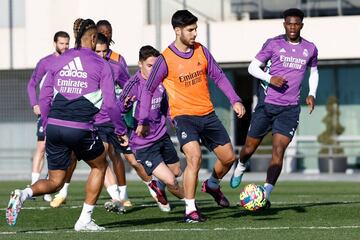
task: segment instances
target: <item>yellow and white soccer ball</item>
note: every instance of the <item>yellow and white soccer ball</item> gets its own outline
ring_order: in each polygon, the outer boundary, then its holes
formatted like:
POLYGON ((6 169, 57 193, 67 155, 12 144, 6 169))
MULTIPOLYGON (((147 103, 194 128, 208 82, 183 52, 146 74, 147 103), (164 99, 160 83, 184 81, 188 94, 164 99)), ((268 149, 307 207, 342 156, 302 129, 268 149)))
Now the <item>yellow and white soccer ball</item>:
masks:
POLYGON ((245 186, 243 190, 240 193, 240 202, 242 206, 246 209, 250 211, 256 211, 261 209, 265 206, 267 201, 266 196, 266 192, 264 187, 260 185, 257 185, 252 183, 245 186))

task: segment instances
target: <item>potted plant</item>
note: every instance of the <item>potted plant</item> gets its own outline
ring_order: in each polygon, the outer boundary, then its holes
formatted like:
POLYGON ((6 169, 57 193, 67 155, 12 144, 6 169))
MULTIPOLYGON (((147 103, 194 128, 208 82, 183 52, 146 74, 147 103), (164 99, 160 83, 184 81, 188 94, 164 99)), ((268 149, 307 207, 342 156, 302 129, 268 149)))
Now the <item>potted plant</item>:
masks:
POLYGON ((327 103, 326 108, 326 114, 322 121, 325 125, 325 130, 317 137, 318 141, 321 145, 319 159, 319 168, 320 172, 330 172, 328 173, 337 172, 345 172, 347 167, 347 159, 344 153, 344 149, 340 145, 338 140, 338 136, 344 132, 344 127, 340 124, 339 120, 340 114, 338 102, 337 98, 334 96, 330 96, 327 103))

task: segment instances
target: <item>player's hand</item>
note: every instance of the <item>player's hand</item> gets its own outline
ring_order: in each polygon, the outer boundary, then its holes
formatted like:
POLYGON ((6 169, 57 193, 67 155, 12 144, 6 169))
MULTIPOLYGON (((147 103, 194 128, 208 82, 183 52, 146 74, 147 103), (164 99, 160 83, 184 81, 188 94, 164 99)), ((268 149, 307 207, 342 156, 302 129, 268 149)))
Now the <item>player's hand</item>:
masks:
POLYGON ((284 86, 287 82, 283 77, 279 76, 272 76, 270 80, 270 84, 271 84, 279 88, 283 87, 283 84, 284 86))
POLYGON ((138 136, 142 137, 146 137, 149 133, 150 129, 148 125, 138 125, 135 132, 138 136))
POLYGON ((128 146, 129 142, 129 139, 127 135, 125 134, 123 135, 119 135, 118 138, 120 142, 120 145, 124 147, 128 146))
POLYGON ((34 105, 33 107, 33 111, 36 116, 40 116, 41 114, 39 105, 34 105))
POLYGON ((245 114, 246 112, 245 108, 242 103, 238 102, 237 102, 233 104, 233 109, 235 112, 238 118, 242 118, 245 114))
POLYGON ((306 103, 309 107, 309 113, 310 115, 313 111, 315 107, 315 100, 314 96, 310 95, 306 98, 306 103))
POLYGON ((129 107, 134 101, 135 103, 136 97, 137 96, 131 96, 133 97, 127 96, 124 101, 124 105, 125 107, 129 107))

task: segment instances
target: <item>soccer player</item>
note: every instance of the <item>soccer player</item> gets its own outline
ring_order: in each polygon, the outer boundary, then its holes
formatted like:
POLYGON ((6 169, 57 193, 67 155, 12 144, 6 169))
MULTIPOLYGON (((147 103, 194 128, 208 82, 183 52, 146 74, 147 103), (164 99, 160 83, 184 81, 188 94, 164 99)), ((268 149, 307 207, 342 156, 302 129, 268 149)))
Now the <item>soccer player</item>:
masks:
POLYGON ((267 40, 260 51, 255 58, 250 64, 248 69, 250 74, 268 84, 264 101, 259 101, 252 116, 250 127, 247 136, 245 144, 241 150, 240 154, 240 158, 231 179, 230 184, 233 189, 240 185, 246 166, 246 164, 261 142, 263 138, 268 132, 272 131, 272 159, 267 171, 267 177, 264 185, 268 201, 265 207, 270 207, 270 195, 282 170, 284 153, 288 145, 291 141, 298 125, 300 110, 299 100, 301 85, 307 68, 310 68, 309 87, 309 92, 306 102, 309 106, 311 114, 315 106, 315 99, 319 76, 317 66, 317 58, 318 52, 315 45, 300 36, 301 29, 303 28, 303 22, 304 14, 301 10, 292 8, 283 12, 285 34, 272 38, 267 40), (271 63, 270 70, 268 73, 261 70, 261 66, 267 63, 270 59, 271 63))
MULTIPOLYGON (((129 141, 138 161, 144 166, 146 172, 149 176, 153 175, 158 178, 161 182, 165 184, 170 192, 180 199, 184 198, 183 188, 179 186, 176 178, 181 175, 180 162, 170 137, 167 133, 166 121, 168 114, 168 105, 166 91, 161 83, 154 92, 151 101, 151 106, 148 121, 150 127, 149 134, 144 138, 140 137, 133 131, 129 141)), ((126 98, 132 98, 139 99, 154 64, 160 53, 150 45, 142 46, 139 52, 139 69, 133 77, 127 82, 123 91, 120 96, 119 104, 123 106, 126 105, 126 98)), ((165 193, 159 188, 158 201, 163 205, 167 205, 168 203, 165 193)), ((135 128, 137 125, 137 121, 139 114, 139 108, 140 100, 137 101, 135 112, 135 128)))
POLYGON ((46 150, 49 172, 49 180, 40 180, 30 187, 23 190, 15 190, 11 196, 6 213, 7 222, 11 225, 15 224, 22 205, 27 198, 53 192, 61 188, 64 183, 66 170, 70 163, 70 155, 73 150, 78 160, 82 159, 89 165, 91 169, 85 190, 86 194, 81 214, 74 227, 75 231, 100 231, 105 229, 96 224, 92 219, 93 210, 101 191, 107 165, 103 143, 93 129, 92 121, 95 115, 99 110, 102 101, 115 127, 115 131, 121 140, 124 146, 128 144, 127 132, 125 124, 119 116, 121 115, 120 109, 116 106, 115 89, 111 70, 108 62, 96 55, 94 51, 97 37, 97 31, 95 23, 90 19, 80 21, 76 42, 76 47, 64 53, 52 67, 45 80, 40 96, 40 107, 43 117, 43 125, 46 130, 46 150))
MULTIPOLYGON (((109 62, 116 79, 117 83, 115 86, 118 92, 120 90, 119 86, 123 87, 125 83, 130 77, 125 59, 121 55, 111 51, 109 48, 110 43, 112 43, 112 31, 111 24, 106 20, 99 20, 97 27, 97 31, 101 30, 107 34, 105 44, 97 44, 98 50, 95 50, 98 54, 100 56, 109 62)), ((120 198, 124 206, 130 207, 132 206, 131 202, 128 198, 124 163, 118 154, 114 152, 114 151, 110 145, 109 154, 110 158, 116 162, 112 165, 117 174, 114 175, 111 169, 107 170, 104 182, 108 192, 112 198, 118 200, 118 196, 120 192, 120 198), (117 180, 119 185, 118 187, 116 182, 117 180)), ((50 204, 53 207, 57 207, 66 202, 67 194, 67 190, 69 186, 69 182, 75 169, 74 164, 76 165, 76 161, 72 165, 67 174, 68 175, 67 180, 63 187, 50 204)), ((96 119, 102 123, 110 120, 103 109, 99 113, 101 117, 96 119)), ((131 150, 127 149, 127 147, 121 149, 126 154, 132 154, 131 150)), ((114 210, 122 209, 116 201, 114 210)), ((74 22, 74 26, 76 26, 78 22, 82 20, 81 17, 74 22)), ((76 27, 74 30, 74 35, 76 38, 77 32, 76 27)), ((97 40, 103 42, 104 42, 104 38, 97 40)), ((104 136, 100 134, 102 141, 104 136)))
MULTIPOLYGON (((113 125, 105 109, 101 108, 99 113, 95 117, 95 126, 97 129, 100 137, 103 142, 106 152, 112 162, 112 168, 108 166, 104 183, 108 192, 112 198, 116 207, 112 209, 119 211, 123 211, 122 205, 131 206, 131 202, 128 199, 126 188, 125 168, 124 163, 120 156, 120 153, 129 154, 133 154, 129 146, 122 147, 115 133, 113 125)), ((104 34, 98 33, 98 36, 95 51, 98 55, 108 61, 114 76, 115 92, 117 93, 121 91, 120 84, 125 82, 130 78, 126 68, 122 67, 117 62, 118 58, 106 58, 107 53, 109 50, 109 41, 104 34)))
MULTIPOLYGON (((128 154, 133 154, 127 145, 127 147, 122 147, 114 131, 114 127, 109 117, 104 108, 101 108, 99 112, 95 117, 95 126, 98 131, 100 137, 104 144, 105 150, 112 162, 112 167, 108 166, 104 180, 104 184, 109 194, 112 198, 114 202, 113 210, 119 212, 124 212, 123 205, 132 206, 130 200, 129 202, 126 189, 125 166, 119 154, 120 152, 128 154), (113 169, 115 173, 114 176, 113 169)), ((126 67, 118 64, 119 56, 116 58, 106 58, 106 55, 109 49, 109 43, 107 38, 103 34, 98 33, 95 51, 101 58, 103 58, 109 62, 114 77, 115 89, 119 90, 120 89, 119 85, 127 81, 129 77, 129 74, 126 67)), ((63 187, 50 204, 53 207, 58 207, 66 201, 68 184, 66 182, 63 187)), ((71 177, 75 168, 72 168, 72 171, 70 170, 66 173, 71 177)))
POLYGON ((209 75, 227 97, 238 117, 242 117, 245 113, 245 109, 229 81, 208 50, 195 40, 197 35, 197 17, 187 10, 179 10, 172 15, 172 24, 176 37, 175 41, 158 57, 141 96, 139 119, 139 125, 135 132, 140 136, 146 137, 149 133, 149 121, 148 117, 151 106, 151 97, 162 81, 167 92, 169 100, 170 115, 175 125, 177 136, 182 150, 186 156, 187 164, 184 172, 183 181, 186 205, 184 222, 199 222, 207 220, 197 209, 195 201, 195 194, 201 162, 201 151, 200 142, 210 150, 214 152, 217 157, 211 177, 202 184, 202 191, 211 194, 219 206, 228 207, 229 202, 220 190, 219 182, 228 171, 235 160, 235 154, 229 137, 224 127, 216 115, 210 97, 207 75, 209 75))
MULTIPOLYGON (((147 175, 143 167, 136 160, 129 146, 122 147, 114 131, 114 127, 108 115, 102 107, 99 112, 95 117, 95 126, 104 145, 107 154, 112 162, 112 167, 108 166, 105 176, 104 183, 107 191, 111 197, 113 201, 107 201, 104 205, 107 211, 119 213, 124 213, 125 211, 124 207, 131 207, 132 205, 128 198, 126 188, 125 167, 122 159, 119 154, 123 153, 130 163, 132 167, 136 170, 138 174, 148 187, 151 194, 158 204, 159 208, 163 211, 170 211, 168 204, 162 204, 157 200, 158 198, 157 193, 161 194, 161 191, 157 191, 157 185, 161 182, 157 182, 147 175)), ((119 86, 123 83, 126 82, 129 77, 126 66, 118 64, 119 56, 111 54, 109 59, 108 54, 110 41, 102 34, 98 32, 98 36, 95 51, 98 55, 110 63, 110 66, 114 77, 115 89, 116 94, 119 95, 122 88, 119 86)), ((66 202, 67 195, 68 183, 75 169, 72 163, 67 172, 66 182, 63 187, 50 204, 53 207, 57 207, 66 202)), ((159 196, 160 199, 162 195, 159 196)))
MULTIPOLYGON (((126 82, 130 77, 130 75, 128 71, 128 67, 126 62, 123 56, 118 53, 117 53, 109 48, 104 58, 109 59, 107 60, 111 59, 113 62, 113 64, 117 64, 119 68, 121 68, 124 74, 128 75, 126 77, 120 78, 119 83, 120 87, 123 88, 126 82)), ((109 21, 105 20, 100 20, 96 23, 98 32, 103 34, 108 40, 109 47, 114 42, 112 39, 112 27, 109 21)))
MULTIPOLYGON (((158 187, 161 187, 163 184, 159 181, 157 181, 150 176, 147 175, 143 167, 136 159, 134 155, 131 151, 127 150, 128 151, 123 153, 124 157, 127 161, 136 171, 138 175, 148 187, 150 193, 154 199, 157 203, 161 211, 170 211, 170 207, 166 204, 162 204, 158 201, 159 195, 158 187)), ((125 60, 123 56, 119 54, 109 48, 104 58, 111 62, 111 65, 116 69, 122 69, 122 72, 127 73, 129 78, 128 68, 125 60)), ((104 34, 108 40, 108 46, 115 42, 112 39, 112 27, 109 21, 105 20, 99 20, 97 23, 97 28, 98 32, 104 34)), ((133 109, 124 115, 125 121, 130 129, 133 129, 133 109)), ((119 182, 120 185, 119 190, 122 197, 126 192, 126 182, 124 183, 125 185, 121 185, 121 182, 119 182)), ((126 81, 124 77, 119 79, 118 85, 123 88, 126 81)), ((131 202, 129 201, 124 202, 124 206, 128 207, 131 206, 131 202)), ((108 204, 109 209, 111 209, 110 201, 108 204)), ((117 88, 118 93, 119 92, 120 88, 117 88)), ((124 172, 124 170, 118 170, 124 172)), ((125 179, 125 174, 123 178, 125 179)))
MULTIPOLYGON (((97 25, 97 31, 105 36, 107 40, 107 50, 103 49, 104 51, 105 55, 103 56, 110 64, 112 68, 115 73, 115 75, 120 74, 117 76, 115 76, 116 85, 118 86, 116 90, 118 94, 124 86, 126 82, 130 77, 127 64, 124 57, 120 54, 115 52, 109 48, 112 43, 115 43, 112 39, 112 27, 109 21, 105 20, 99 20, 96 25, 97 25)), ((119 184, 119 189, 121 198, 123 202, 124 206, 129 207, 133 206, 128 198, 125 171, 125 167, 122 159, 118 159, 121 161, 117 161, 117 165, 113 165, 116 172, 117 180, 119 184)), ((128 148, 121 151, 126 159, 130 163, 137 164, 136 160, 130 148, 128 148)), ((125 120, 129 127, 132 127, 132 117, 131 112, 129 115, 125 116, 125 120)), ((109 154, 113 152, 111 148, 109 154)), ((102 45, 104 49, 105 45, 102 45)), ((115 157, 115 154, 112 155, 115 157)))
MULTIPOLYGON (((63 31, 59 31, 55 33, 53 40, 54 44, 55 52, 41 59, 37 64, 35 69, 32 74, 31 78, 28 83, 27 90, 30 103, 32 107, 34 113, 37 117, 37 141, 36 150, 33 156, 32 169, 31 180, 31 184, 33 184, 40 179, 41 172, 44 164, 45 144, 45 136, 42 125, 41 114, 36 92, 36 87, 39 87, 40 91, 47 72, 53 63, 57 58, 59 56, 69 49, 69 43, 70 39, 69 34, 63 31)), ((50 194, 45 194, 43 197, 45 201, 51 202, 52 198, 50 194)))

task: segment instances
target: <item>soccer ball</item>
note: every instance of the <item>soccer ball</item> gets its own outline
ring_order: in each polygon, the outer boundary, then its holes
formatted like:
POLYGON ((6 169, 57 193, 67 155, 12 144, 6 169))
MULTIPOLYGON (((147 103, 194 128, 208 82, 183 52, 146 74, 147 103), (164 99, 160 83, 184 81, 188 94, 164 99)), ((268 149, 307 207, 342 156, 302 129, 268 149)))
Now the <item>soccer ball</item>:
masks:
POLYGON ((242 206, 246 209, 250 211, 255 211, 259 210, 265 206, 267 201, 266 196, 266 192, 263 186, 258 185, 254 184, 249 184, 244 187, 244 188, 240 193, 240 202, 242 206))

